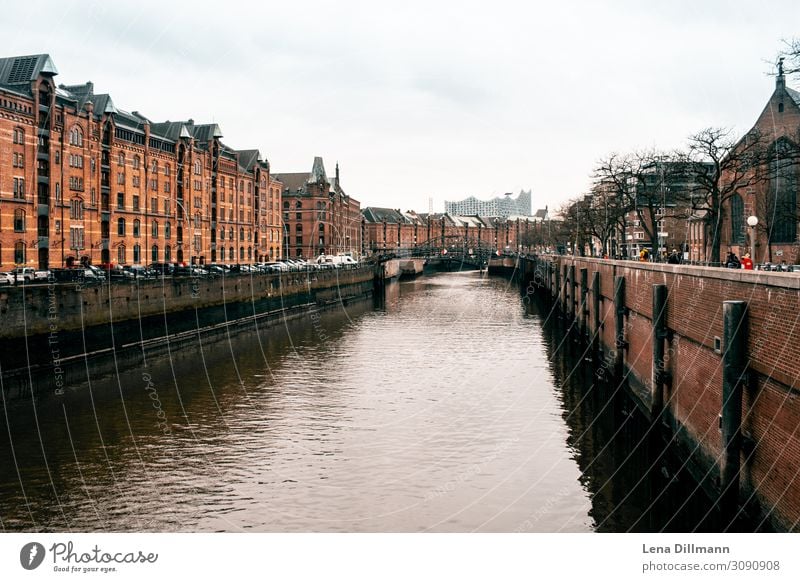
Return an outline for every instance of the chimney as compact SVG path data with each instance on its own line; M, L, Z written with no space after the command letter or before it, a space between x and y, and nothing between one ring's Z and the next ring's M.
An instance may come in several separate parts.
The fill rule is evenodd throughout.
M783 64L784 58L780 57L778 60L778 73L776 79L776 90L785 90L785 78L783 68Z

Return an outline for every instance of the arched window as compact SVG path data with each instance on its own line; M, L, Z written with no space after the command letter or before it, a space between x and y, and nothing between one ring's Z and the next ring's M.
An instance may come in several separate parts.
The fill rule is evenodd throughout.
M26 261L26 246L24 242L16 242L14 248L14 264L24 264Z
M201 174L202 165L201 167L201 162L197 159L194 164L194 172L197 176Z
M170 239L171 237L171 224L168 220L167 222L166 220L164 230L164 235L165 239Z
M283 206L284 210L290 210L290 203L288 200L283 202Z
M796 161L799 151L798 147L786 138L781 138L772 145L770 153L770 186L765 210L769 241L776 243L787 243L794 242L797 237L797 211L798 165Z
M164 175L166 176L170 176L171 174L171 169L170 164L165 164L164 171Z
M230 227L229 230L229 240L233 241L234 239L234 232L233 227Z
M151 262L156 263L154 262L158 262L158 250L159 250L157 245L153 245L151 248Z
M242 241L244 240L244 229L240 227L239 232L239 240Z
M299 200L297 200L295 206L296 209L298 210L302 209L302 202Z
M13 144L23 145L24 141L25 131L21 128L15 128L13 131Z
M296 226L296 232L301 233L302 233L303 230L302 225L301 223L297 223Z
M151 224L151 233L153 238L158 238L159 228L159 226L158 221L154 220Z
M248 247L247 254L247 256L248 260L252 260L252 247Z
M745 243L745 229L744 206L742 198L737 192L731 198L731 244L738 244L740 245Z
M135 219L133 223L133 236L137 239L140 235L140 221L139 219Z
M83 220L84 208L83 201L79 198L73 198L70 202L70 219L77 220Z
M118 222L118 236L125 236L126 225L125 220L124 218L119 218L117 222Z
M139 155L135 155L133 159L133 161L132 165L133 169L139 169L140 165L140 159Z
M75 126L70 130L69 137L69 144L75 146L82 147L83 143L83 138L82 131L79 126Z
M229 260L234 260L234 249L235 248L231 247L229 249Z
M120 166L124 166L125 164L125 156L124 152L120 152L118 155L118 165Z
M137 244L133 246L133 260L134 264L136 264L140 263L141 259L141 249L140 245Z
M157 160L153 160L151 167L151 171L153 175L157 174L158 170L158 164Z
M225 240L225 229L223 228L224 229L220 229L220 240Z
M24 232L26 229L25 221L26 215L24 210L20 209L15 209L14 214L14 232Z
M239 258L240 260L244 260L244 247L242 246L240 246L239 253Z
M117 259L118 263L123 264L126 262L126 250L125 245L119 245L119 246L117 250Z
M172 246L169 245L165 246L164 255L164 261L166 262L170 262L171 260L171 247Z

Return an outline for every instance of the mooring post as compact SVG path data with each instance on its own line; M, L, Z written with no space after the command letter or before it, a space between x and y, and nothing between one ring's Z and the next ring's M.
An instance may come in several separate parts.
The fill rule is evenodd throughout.
M555 282L553 290L555 303L558 309L561 309L561 276L560 278L561 271L559 265L554 265L554 282Z
M723 366L722 411L721 423L723 452L720 473L720 508L724 516L731 516L735 514L738 502L741 442L742 395L747 366L746 341L746 301L723 301L724 328L723 333Z
M570 286L569 301L570 299L569 310L571 319L577 323L578 315L577 310L576 289L577 285L576 276L576 268L573 262L569 267L569 276Z
M588 320L588 306L587 302L588 290L588 268L580 268L580 288L581 292L580 294L581 298L580 303L580 327L581 333L585 338L588 334L587 326Z
M598 355L598 362L603 359L599 357L601 350L601 344L600 340L601 336L600 323L600 275L598 270L593 273L591 290L592 294L592 310L593 314L592 337L592 350L593 356Z
M625 276L615 276L614 295L615 321L615 370L617 378L621 378L623 374L624 356L624 351L627 346L627 342L625 341L624 318L626 313L625 300Z
M654 424L658 421L664 404L665 364L664 360L665 354L666 326L667 286L663 284L653 285L652 310L653 315L652 322L652 340L653 356L652 367L651 418Z

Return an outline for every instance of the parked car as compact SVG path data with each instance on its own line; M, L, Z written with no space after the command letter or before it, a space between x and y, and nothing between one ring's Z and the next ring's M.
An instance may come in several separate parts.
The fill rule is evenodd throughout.
M15 280L13 274L9 272L0 272L0 284L14 284Z
M126 265L122 268L134 274L134 278L154 278L157 274L156 272L147 268L142 265Z
M82 272L83 283L101 283L105 281L105 275L98 269L84 268L79 270L79 272Z
M28 267L17 267L11 271L11 274L16 276L17 282L33 282L35 278L35 269Z
M102 269L95 266L89 265L85 268L92 271L96 279L103 282L107 280L106 272Z
M118 265L111 268L104 272L108 275L109 279L117 281L122 280L129 280L133 279L135 275L130 271L125 269L121 266Z
M174 265L169 263L151 263L147 268L159 275L163 276L167 276L171 275L174 269Z

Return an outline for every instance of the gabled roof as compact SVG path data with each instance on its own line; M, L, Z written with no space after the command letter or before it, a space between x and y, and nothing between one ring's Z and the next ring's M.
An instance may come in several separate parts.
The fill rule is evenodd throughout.
M800 106L800 92L797 91L788 87L785 87L785 90L787 93L792 99L799 108Z
M375 207L367 207L362 209L362 213L368 222L377 223L403 224L407 223L405 216L398 210L389 208Z
M312 170L307 183L313 183L320 184L325 183L330 184L325 171L322 158L318 156L314 158Z
M254 166L261 160L260 152L256 148L251 150L238 150L239 158L239 162L242 167L248 171L252 171Z
M29 85L31 81L35 80L41 75L56 75L58 72L53 62L48 54L39 54L37 55L32 55L9 57L0 59L0 85L10 86L19 85ZM29 86L27 89L29 93Z
M284 185L284 191L299 191L303 190L309 176L308 172L303 172L301 173L288 173L274 174L273 177Z
M224 137L218 124L213 123L211 124L205 124L197 125L187 123L187 129L196 140L201 143L207 143L213 141L214 138L219 138Z
M311 172L289 173L281 173L275 174L276 179L280 180L284 185L284 192L293 192L303 195L306 191L306 185L313 184L319 185L324 184L330 186L331 184L326 175L322 158L317 156L314 160Z

